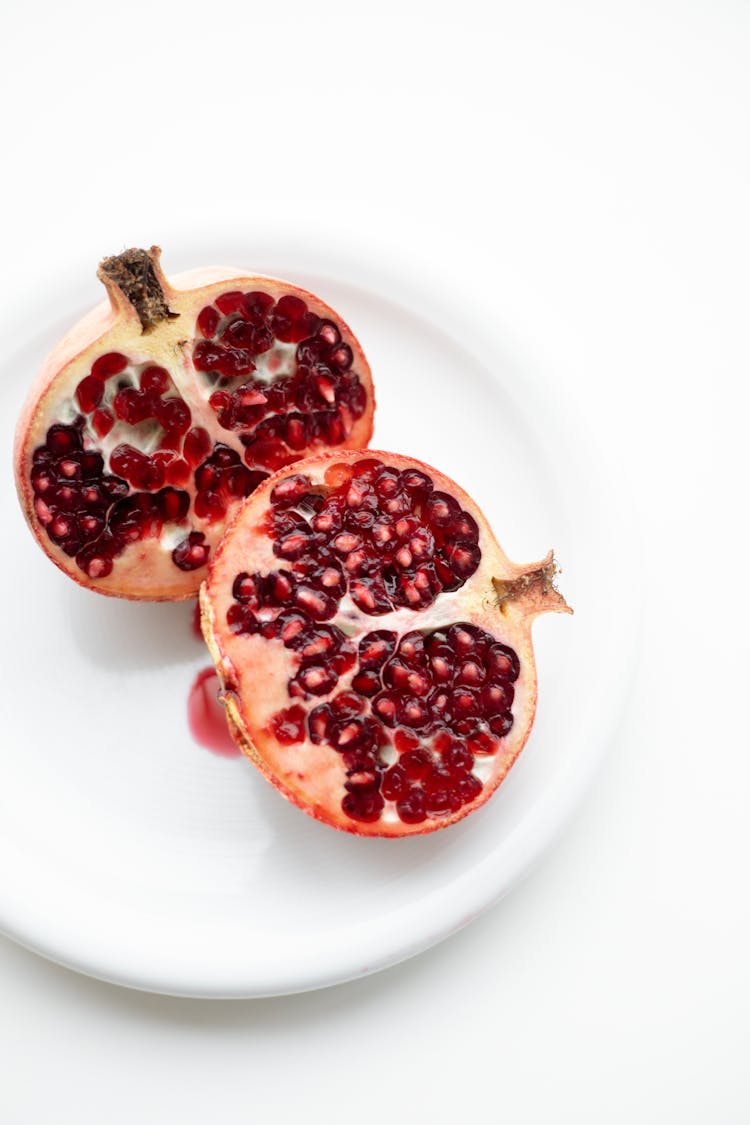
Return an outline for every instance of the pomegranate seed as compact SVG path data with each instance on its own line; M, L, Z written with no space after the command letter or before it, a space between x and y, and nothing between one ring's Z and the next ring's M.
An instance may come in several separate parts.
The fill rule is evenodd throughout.
M190 428L191 420L191 413L189 407L179 398L172 397L158 401L154 411L156 419L166 432L173 435L182 435Z
M194 505L194 510L197 517L212 523L223 520L226 514L226 505L223 499L216 493L207 491L198 493L195 498Z
M115 375L120 373L125 370L128 365L128 359L120 353L112 352L99 357L92 365L91 374L97 378L102 380L106 380Z
M247 606L234 603L229 608L227 612L227 624L234 635L252 635L258 632L258 622L251 609Z
M304 741L305 735L305 712L302 707L296 705L277 713L272 717L271 726L277 740L286 746Z
M461 798L463 803L466 804L476 799L482 791L483 786L480 780L471 774L466 777L459 780L456 785L456 790Z
M197 532L191 532L188 537L179 544L172 552L172 558L176 566L181 570L192 571L206 565L209 556L210 548L205 542L205 534Z
M261 291L254 291L244 295L243 302L243 310L244 314L249 321L254 324L259 325L263 324L266 316L270 311L274 303L273 298L268 294Z
M221 295L214 301L217 307L223 315L229 315L244 309L244 293L237 291L232 291Z
M118 418L130 425L134 425L152 416L152 406L148 395L132 387L128 387L121 390L117 393L113 401L114 412Z
M385 800L396 801L406 793L409 789L409 783L403 770L397 764L385 773L381 788L381 792Z
M185 436L183 444L183 457L192 468L196 467L210 453L212 446L212 441L208 431L201 427L197 427L189 430Z
M518 678L520 667L516 653L507 646L497 643L491 646L487 655L487 661L490 674L509 681L514 681Z
M360 792L347 793L342 802L342 809L351 819L365 823L371 823L378 820L384 807L384 799L377 790L369 788Z
M489 721L490 730L499 738L505 737L512 727L513 723L513 717L510 712L506 712L500 715L492 716Z
M189 511L190 499L187 493L173 488L164 488L157 494L157 500L161 514L164 519L176 522L180 522L185 519Z
M349 369L353 361L353 355L352 350L347 344L343 343L333 349L329 354L329 362L340 371L344 371Z
M218 327L220 320L220 316L216 309L212 306L206 306L201 311L197 319L197 326L198 330L202 336L210 338L214 336Z
M403 822L410 824L419 823L425 820L427 815L426 810L426 802L424 793L419 789L413 788L404 796L397 801L396 807L398 815Z
M92 419L92 424L97 436L101 439L105 437L111 430L115 420L112 414L106 410L95 410Z
M174 486L181 486L187 484L190 478L191 472L190 467L185 460L178 458L168 463L165 467L165 479L167 484Z
M76 391L76 397L81 410L85 413L92 413L99 405L102 399L104 392L104 385L101 379L89 374L78 385Z
M51 453L61 456L71 453L81 448L81 439L79 433L73 427L59 424L54 424L48 429L46 437L46 444Z

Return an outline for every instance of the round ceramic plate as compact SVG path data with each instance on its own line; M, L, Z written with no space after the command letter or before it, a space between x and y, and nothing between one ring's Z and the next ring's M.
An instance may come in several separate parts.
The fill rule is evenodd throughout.
M279 254L236 246L209 254L214 262L288 277L321 294L354 327L371 361L378 395L374 447L406 451L452 475L482 505L506 551L517 561L534 561L553 546L564 569L560 584L576 616L547 616L535 626L540 682L539 711L530 741L505 783L485 808L447 831L403 841L361 839L329 829L289 805L246 760L215 756L192 740L187 721L187 694L197 672L208 664L207 652L192 630L192 605L141 605L104 599L79 588L50 565L27 532L7 472L0 497L4 535L0 572L5 598L3 673L3 729L0 762L0 926L8 935L50 958L94 976L158 992L208 996L259 996L301 991L361 976L417 953L458 929L506 892L555 835L572 808L609 738L620 706L635 613L612 619L611 594L625 561L608 558L614 515L610 485L586 469L588 448L551 384L533 382L505 356L503 342L478 331L459 292L449 296L454 313L447 332L428 285L375 282L353 263L333 271L315 249ZM15 335L30 342L6 364L0 379L1 442L10 457L13 424L29 380L48 348L89 303L91 266L75 262L45 300L16 309ZM203 246L191 256L189 240L168 270L210 263Z

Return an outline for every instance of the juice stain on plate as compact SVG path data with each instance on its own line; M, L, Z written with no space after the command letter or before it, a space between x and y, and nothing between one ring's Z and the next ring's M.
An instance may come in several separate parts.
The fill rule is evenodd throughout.
M241 752L230 735L224 709L218 698L220 684L213 666L200 670L190 689L187 706L189 727L195 741L215 754L226 757L239 757Z

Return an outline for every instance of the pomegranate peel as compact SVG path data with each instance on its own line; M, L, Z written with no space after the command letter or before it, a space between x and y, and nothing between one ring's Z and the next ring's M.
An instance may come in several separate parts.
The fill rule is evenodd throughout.
M222 268L195 270L168 281L160 267L158 247L149 251L133 249L103 261L98 272L110 298L75 325L43 363L17 425L14 456L17 489L25 517L39 544L56 565L80 584L104 594L135 599L180 600L195 594L228 520L244 498L275 470L317 450L366 446L371 437L374 400L370 370L359 343L337 313L316 296L290 283Z
M241 749L286 798L320 821L354 834L393 837L427 833L456 822L485 803L507 774L527 741L536 710L537 682L531 638L531 624L542 612L571 612L554 585L556 568L552 554L525 567L509 561L475 502L444 474L411 458L389 453L351 450L309 457L265 480L237 512L211 564L200 594L202 630L218 671L230 732Z

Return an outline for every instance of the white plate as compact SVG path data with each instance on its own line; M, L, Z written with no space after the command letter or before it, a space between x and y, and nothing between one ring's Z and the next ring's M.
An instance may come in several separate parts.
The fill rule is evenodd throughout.
M555 835L573 807L609 738L628 682L635 617L634 601L617 617L612 598L627 564L608 549L622 516L602 467L586 469L590 450L549 379L538 386L472 320L469 298L460 291L442 295L452 309L449 331L430 285L368 275L359 258L330 271L325 252L314 247L217 245L210 254L185 239L171 271L212 260L290 277L330 300L356 330L372 362L378 396L375 447L407 451L453 475L483 506L504 546L517 561L532 561L553 545L564 568L561 587L576 611L574 618L550 616L535 626L540 678L540 708L530 742L507 781L484 809L446 832L404 841L362 840L327 829L288 805L246 761L218 758L192 742L186 722L187 688L208 657L191 630L191 606L132 605L87 594L55 570L31 540L6 473L0 497L4 541L0 556L5 636L13 641L3 657L3 729L0 765L0 928L45 956L94 976L158 992L210 996L260 996L301 991L361 976L419 952L458 929L506 892ZM2 448L11 449L13 423L27 383L46 350L89 302L91 264L72 263L68 272L81 286L63 285L15 311L16 338L30 341L0 374Z

